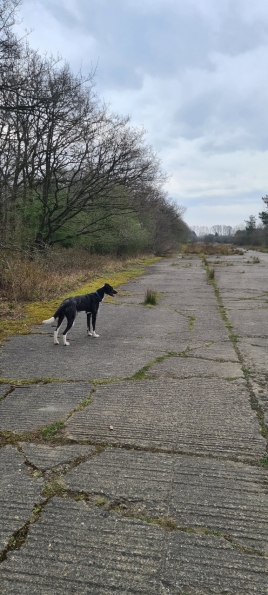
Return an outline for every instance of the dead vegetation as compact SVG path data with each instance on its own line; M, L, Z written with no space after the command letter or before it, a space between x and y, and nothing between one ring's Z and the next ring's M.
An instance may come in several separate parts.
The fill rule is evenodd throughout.
M210 255L221 255L225 256L232 255L242 255L244 252L244 250L239 249L234 246L230 244L207 243L197 242L198 243L187 244L182 247L182 252L185 254L192 254L203 255L201 254Z
M60 297L66 292L81 286L86 283L104 275L108 277L112 274L123 270L130 265L134 265L142 261L142 257L122 258L89 254L86 250L68 249L51 249L43 255L37 254L31 258L26 254L11 254L7 252L3 252L0 258L0 284L1 298L0 313L7 314L10 309L10 304L25 302L48 300Z

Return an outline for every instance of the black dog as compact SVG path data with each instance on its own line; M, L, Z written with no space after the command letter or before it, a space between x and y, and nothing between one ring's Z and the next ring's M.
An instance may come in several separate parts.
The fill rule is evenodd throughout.
M59 345L58 336L59 329L65 317L67 320L67 325L63 333L63 345L69 345L67 338L67 332L70 330L74 323L75 319L77 313L83 311L87 312L87 332L89 336L98 337L95 330L97 314L100 302L103 300L105 294L113 297L118 292L110 285L106 283L100 288L96 292L84 295L71 297L64 300L55 313L54 316L49 319L43 321L44 324L48 324L53 323L57 318L57 326L54 332L54 344ZM92 326L93 332L91 333L90 329L91 315L92 317Z

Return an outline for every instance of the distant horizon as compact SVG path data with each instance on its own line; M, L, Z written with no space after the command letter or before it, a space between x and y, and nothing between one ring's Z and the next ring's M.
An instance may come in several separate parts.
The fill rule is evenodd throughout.
M207 227L209 226L196 226L194 225L190 227L191 231L193 231L198 235L210 234L214 234L218 233L218 235L229 235L227 231L222 230L222 232L216 231L212 228L218 227L225 228L223 227L228 228L228 227L232 230L230 234L231 235L234 232L241 230L241 231L245 229L245 223L244 225L239 226L233 226L235 227L223 225L222 226L218 225Z

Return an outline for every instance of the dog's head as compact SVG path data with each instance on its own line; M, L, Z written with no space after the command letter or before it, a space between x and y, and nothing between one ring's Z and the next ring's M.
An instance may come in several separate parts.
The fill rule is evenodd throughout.
M117 294L117 292L112 286L107 283L105 283L104 288L104 293L112 297Z

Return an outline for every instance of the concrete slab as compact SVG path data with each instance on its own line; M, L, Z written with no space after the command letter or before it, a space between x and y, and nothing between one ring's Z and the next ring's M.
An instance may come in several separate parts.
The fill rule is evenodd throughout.
M212 309L206 306L203 306L193 313L193 318L191 327L194 340L198 339L202 339L204 343L211 341L225 341L229 339L228 331L217 309Z
M204 528L223 535L237 545L244 547L249 547L254 551L268 555L268 479L267 470L229 461L213 461L202 458L176 457L174 461L172 489L169 498L170 502L169 513L176 521L179 527L189 527L201 530Z
M91 446L82 445L50 446L24 442L20 444L27 461L42 471L54 468L60 465L64 465L84 458L89 457L96 453L96 449Z
M253 307L249 310L234 309L228 311L228 318L233 326L234 330L238 335L242 336L255 337L259 337L268 338L268 309L259 309Z
M52 383L48 384L25 385L17 388L2 401L0 403L0 431L10 431L18 433L33 432L43 427L64 419L80 402L88 397L91 389L90 385L83 383Z
M226 361L239 362L238 357L236 352L232 344L229 339L228 340L203 343L201 347L198 347L190 351L191 355L211 360L222 360Z
M142 368L148 359L153 359L165 351L183 351L187 345L187 333L189 325L189 320L175 311L171 312L167 309L130 306L113 306L109 304L103 304L98 320L98 331L101 336L97 339L85 336L85 316L79 315L74 328L70 333L70 346L65 348L62 344L54 347L50 327L46 334L15 337L5 344L1 360L2 376L10 378L52 378L79 380L86 380L106 378L116 378L130 376ZM42 331L46 328L43 324Z
M220 266L216 271L216 279L217 285L220 289L221 295L228 298L235 296L243 298L248 297L257 297L268 291L268 282L266 272L268 266L263 264L261 265L258 264L250 265L244 262L243 263L232 267L227 267L224 269Z
M252 309L261 310L266 310L262 313L265 315L268 308L267 300L266 296L262 294L257 297L243 298L234 298L229 300L225 295L224 298L224 304L227 311L232 310L248 310L252 311Z
M258 337L243 337L238 340L238 346L239 350L242 355L243 359L247 362L248 369L256 373L263 374L267 374L268 368L268 338Z
M113 502L125 502L127 510L128 505L134 505L133 513L155 516L159 514L167 515L169 507L169 497L173 479L174 457L165 453L149 453L138 451L113 448L107 448L103 452L93 459L86 461L70 471L64 476L63 480L66 487L75 491L85 492L89 494L102 496Z
M223 539L202 535L193 535L174 531L169 537L166 558L166 563L163 578L163 587L161 595L251 595L267 595L267 580L268 560L261 557L252 555L247 555L241 551L237 551Z
M80 440L88 440L98 443L108 443L148 449L160 449L180 452L209 454L215 456L232 457L257 460L265 453L265 441L261 435L257 418L250 405L250 399L245 383L241 380L229 382L221 379L184 379L178 380L167 378L158 380L128 381L98 386L92 400L92 405L83 411L75 413L66 424L66 436L71 439ZM111 424L114 429L109 431Z
M215 301L214 292L211 286L207 281L206 273L201 260L198 258L194 260L190 259L181 260L179 259L170 259L157 263L148 269L148 273L137 280L133 280L120 287L121 291L130 294L133 301L137 299L142 302L148 288L154 289L161 294L158 301L162 305L179 305L184 307L188 305L188 299L190 300L189 305L208 304L215 306ZM124 294L115 300L124 302L125 298Z
M2 564L0 572L0 595L36 595L36 588L38 584L38 595L44 595L105 595L115 593L122 595L151 595L159 592L159 575L161 570L163 545L165 534L159 528L139 521L124 519L114 514L108 514L82 502L77 502L53 499L43 512L40 521L31 527L27 541L21 550L8 556L8 560Z
M175 378L200 377L231 378L243 378L243 373L240 364L228 362L216 362L208 360L197 359L193 357L181 357L170 357L162 361L155 364L148 370L147 375L158 377L168 376Z
M259 403L264 416L264 420L268 428L268 394L267 390L268 370L268 338L262 338L256 337L248 338L246 337L239 340L238 347L245 364L250 373L249 380L255 395Z
M129 512L151 517L161 515L173 518L178 527L186 529L208 530L227 535L237 545L248 547L268 555L268 478L265 470L238 463L207 460L201 457L191 457L158 453L149 453L108 448L103 453L81 464L66 474L63 482L69 489L106 497L108 501L125 503L126 508Z
M27 473L23 456L10 446L6 446L0 450L0 475L1 479L0 484L0 550L6 548L10 539L14 533L24 526L25 523L29 520L35 504L39 503L41 499L41 493L43 485L43 480L30 477Z
M122 518L118 515L101 512L83 502L76 502L54 499L43 512L40 520L31 527L26 542L20 551L9 554L0 571L0 595L36 595L36 584L40 595L87 595L91 593L95 595L109 595L113 593L123 595L147 595L199 593L208 595L221 593L251 595L255 594L264 595L268 592L265 582L268 561L261 557L234 550L226 540L205 535L194 535L178 531L169 534L159 527L138 520Z

